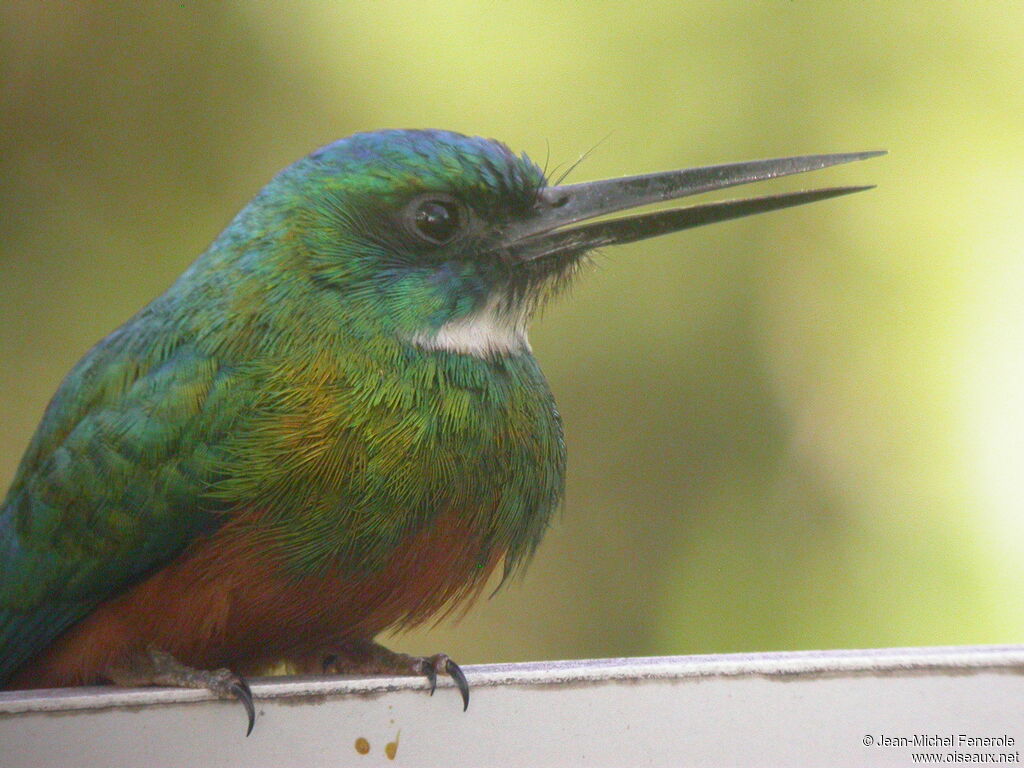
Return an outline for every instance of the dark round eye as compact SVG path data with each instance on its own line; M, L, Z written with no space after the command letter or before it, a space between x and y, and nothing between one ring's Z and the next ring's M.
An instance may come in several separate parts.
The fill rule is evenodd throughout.
M452 200L431 198L419 202L414 208L413 219L417 233L425 239L436 244L443 244L451 240L459 230L462 224L459 206Z

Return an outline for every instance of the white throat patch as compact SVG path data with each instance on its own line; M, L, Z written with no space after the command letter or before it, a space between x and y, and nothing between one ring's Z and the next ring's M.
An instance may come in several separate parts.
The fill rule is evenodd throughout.
M436 331L421 331L412 335L409 341L416 346L428 350L440 350L479 357L485 357L501 354L511 354L531 351L526 332L526 319L524 315L500 310L498 299L491 299L483 308L465 317L445 323Z

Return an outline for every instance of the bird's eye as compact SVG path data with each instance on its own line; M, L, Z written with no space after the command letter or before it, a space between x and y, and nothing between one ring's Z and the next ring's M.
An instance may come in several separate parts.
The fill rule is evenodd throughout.
M417 234L429 241L436 244L444 244L452 239L462 226L462 218L460 208L456 201L440 198L429 198L415 203L413 211L413 221Z

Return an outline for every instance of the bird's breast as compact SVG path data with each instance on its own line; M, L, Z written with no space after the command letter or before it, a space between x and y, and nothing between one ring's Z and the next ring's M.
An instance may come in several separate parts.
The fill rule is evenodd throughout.
M551 393L533 358L526 354L492 360L436 351L411 353L397 366L346 365L331 371L285 371L266 376L254 414L229 442L222 479L215 490L219 502L262 513L253 522L262 538L276 545L284 568L299 576L339 569L358 575L379 571L403 542L449 516L477 536L485 548L505 552L514 563L532 551L560 499L564 480L565 455L560 421ZM490 559L489 551L481 552L481 563Z
M558 415L548 388L531 357L492 365L433 352L403 370L352 371L262 370L260 398L236 424L211 495L227 519L217 531L194 541L180 556L126 591L105 602L23 670L20 681L58 685L96 680L107 666L151 643L196 666L230 665L243 672L280 659L302 659L333 638L370 638L387 627L416 624L478 593L499 562L513 568L532 553L560 499L564 474L564 448Z

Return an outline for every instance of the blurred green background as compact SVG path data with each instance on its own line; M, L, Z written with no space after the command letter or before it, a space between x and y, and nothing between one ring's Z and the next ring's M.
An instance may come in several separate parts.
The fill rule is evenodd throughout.
M482 602L462 620L401 637L392 644L415 653L443 649L463 662L782 649L1024 641L1024 500L1024 301L1024 5L1016 2L702 2L588 3L516 2L63 3L20 1L0 4L0 485L6 486L45 404L66 371L91 345L165 288L276 171L314 148L355 131L389 127L436 127L489 136L563 167L604 138L572 181L779 155L887 148L889 157L758 187L757 193L845 183L877 183L868 193L607 251L576 289L535 323L531 338L564 414L570 458L567 505L523 579Z

